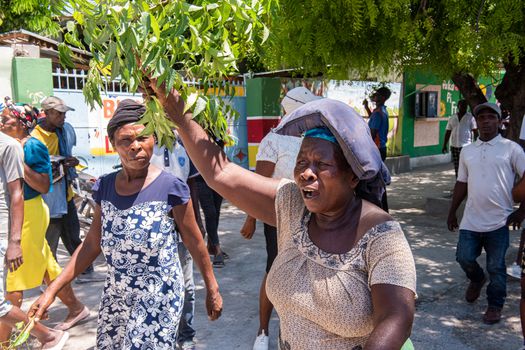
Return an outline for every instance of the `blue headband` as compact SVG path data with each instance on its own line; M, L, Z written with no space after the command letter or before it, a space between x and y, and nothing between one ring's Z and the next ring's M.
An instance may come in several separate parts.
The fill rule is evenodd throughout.
M310 129L305 132L304 135L305 138L308 137L323 139L333 143L339 145L335 137L328 128L322 127L318 127L316 128Z

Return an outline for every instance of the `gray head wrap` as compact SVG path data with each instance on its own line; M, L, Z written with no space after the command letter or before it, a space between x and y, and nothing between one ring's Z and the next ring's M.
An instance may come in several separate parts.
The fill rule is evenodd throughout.
M360 181L356 192L373 197L375 203L380 202L385 189L385 185L390 183L390 173L382 161L379 151L371 136L369 127L360 115L352 108L346 104L335 100L327 99L316 100L300 107L284 118L274 132L284 135L295 136L300 136L308 130L320 127L327 127L335 137L343 152L346 159L352 170Z

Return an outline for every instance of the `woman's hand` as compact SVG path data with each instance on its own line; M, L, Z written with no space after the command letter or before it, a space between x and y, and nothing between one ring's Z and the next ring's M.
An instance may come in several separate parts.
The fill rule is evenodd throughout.
M208 289L206 296L206 307L209 319L213 321L218 319L221 315L222 311L223 301L221 296L218 290L213 290Z
M157 79L151 78L144 81L144 87L147 89L146 94L154 94L162 105L169 119L176 123L181 120L184 114L185 103L181 95L176 89L172 88L170 92L167 94L164 84L158 85L157 83Z
M23 256L21 246L21 241L13 241L9 240L5 256L5 264L10 272L16 271L23 263Z
M48 318L47 314L47 310L49 306L53 304L56 296L55 293L49 291L49 287L31 306L27 314L30 319L34 317L36 321L44 320Z
M243 226L240 231L241 235L246 239L248 239L248 240L252 238L256 228L256 219L248 215Z

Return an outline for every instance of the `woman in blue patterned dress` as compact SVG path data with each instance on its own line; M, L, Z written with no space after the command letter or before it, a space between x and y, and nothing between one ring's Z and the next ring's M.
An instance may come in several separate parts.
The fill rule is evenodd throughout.
M33 305L30 312L39 318L54 299L57 292L67 283L80 273L102 252L108 264L108 272L100 305L97 335L97 349L135 349L148 350L175 349L177 330L182 310L184 291L184 283L177 251L177 231L199 267L207 287L206 308L211 320L219 318L222 308L222 301L203 239L195 220L188 188L182 180L149 164L154 144L154 137L141 135L145 125L137 123L145 111L144 106L131 100L123 100L108 125L108 135L122 162L122 170L101 177L94 186L94 199L97 204L92 225L86 238L62 273Z

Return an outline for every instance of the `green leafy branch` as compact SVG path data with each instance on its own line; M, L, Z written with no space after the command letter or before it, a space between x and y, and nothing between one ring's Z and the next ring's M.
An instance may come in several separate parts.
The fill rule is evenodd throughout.
M188 103L196 121L217 137L227 141L232 140L227 133L227 117L236 114L224 98L209 95L210 89L218 95L233 97L234 88L227 78L235 74L237 70L236 63L256 36L259 41L265 41L269 33L267 27L260 19L271 10L274 0L223 0L217 1L199 0L190 2L157 0L113 1L71 0L70 5L73 10L74 22L69 23L64 38L67 44L90 51L93 56L90 62L87 80L83 90L86 100L92 108L97 104L101 105L100 91L104 89L106 80L123 79L131 93L137 92L146 78L154 78L169 91L173 88L177 89ZM146 112L143 122L148 124L146 132L155 132L163 144L171 144L173 137L170 125L158 100L153 96L146 96ZM73 67L72 51L65 43L59 46L61 64L67 67ZM198 81L200 86L194 86L190 81Z
M15 350L24 345L28 345L26 343L29 338L31 330L34 328L35 322L34 318L30 318L28 323L21 322L16 323L15 330L12 334L10 338L7 342L0 344L0 349L5 350Z

